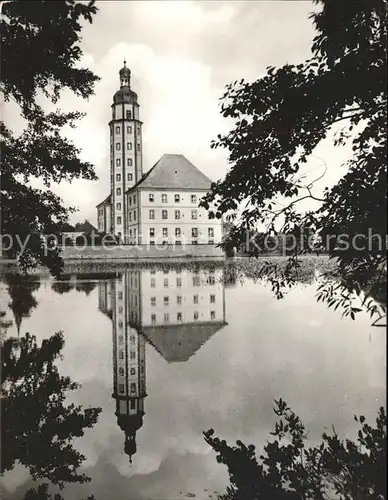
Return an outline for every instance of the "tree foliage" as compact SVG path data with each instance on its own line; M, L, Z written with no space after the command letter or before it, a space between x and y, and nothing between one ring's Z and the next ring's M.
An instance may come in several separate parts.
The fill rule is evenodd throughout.
M213 202L217 208L210 215L218 217L225 215L234 223L228 237L237 245L246 238L246 232L255 232L258 224L264 225L268 233L281 231L287 234L303 230L318 233L327 245L331 257L337 257L341 271L347 275L354 274L359 282L366 283L374 273L386 264L386 164L387 142L386 2L382 0L315 0L319 7L311 16L316 32L312 45L312 58L295 65L287 64L279 68L268 67L265 76L251 83L241 80L227 86L222 101L222 116L234 119L236 125L226 134L211 143L213 148L228 149L230 168L224 179L214 184L202 204L208 209ZM301 167L310 159L315 149L333 130L333 126L341 127L334 141L334 146L339 147L346 143L351 144L352 156L344 166L345 173L336 185L326 188L319 198L314 192L315 184L324 174L309 183L305 183ZM318 209L305 212L298 210L298 203L306 198L320 203ZM352 244L342 244L341 238L350 243L357 234L357 248ZM370 245L366 243L371 235L375 235Z
M58 250L52 247L46 248L41 235L53 233L58 224L66 224L69 214L75 209L65 207L61 199L49 190L52 184L79 178L95 180L96 176L92 165L79 159L79 149L62 134L65 126L75 127L75 122L83 115L76 111L65 112L58 109L47 113L40 103L42 96L55 105L58 101L63 89L68 89L81 98L88 99L93 93L94 85L98 79L90 70L80 67L82 52L80 45L80 34L84 20L91 22L97 10L93 0L87 3L68 0L49 1L45 0L30 2L15 0L3 3L0 24L2 54L1 61L1 91L5 100L17 105L26 125L21 135L15 134L7 124L0 122L0 134L2 157L1 190L2 212L2 233L14 237L14 246L9 252L9 257L17 257L19 248L15 241L15 234L23 241L29 236L28 247L19 257L21 265L25 268L41 263L47 266L57 275L61 266ZM43 181L45 188L40 190L30 184L35 178Z
M84 409L74 404L64 404L67 392L75 390L80 386L68 377L61 376L55 362L60 357L64 342L62 334L58 332L38 346L35 337L28 333L19 339L11 338L4 341L1 351L1 442L1 472L12 469L16 461L27 467L34 479L47 479L52 483L62 487L64 483L89 481L89 477L77 471L86 457L73 448L72 438L83 436L85 428L92 428L97 421L101 408L90 408Z
M241 441L237 441L234 447L215 436L213 428L204 433L205 440L217 454L217 461L227 466L231 482L224 495L219 496L220 500L301 500L323 500L329 498L335 492L339 500L381 500L386 498L386 415L384 409L380 407L375 427L370 426L363 416L354 418L360 423L357 442L340 439L333 428L333 434L323 434L321 444L314 446L306 446L306 430L299 417L295 415L283 400L279 399L275 405L274 412L279 418L272 433L274 440L266 443L258 460L254 445L245 446Z

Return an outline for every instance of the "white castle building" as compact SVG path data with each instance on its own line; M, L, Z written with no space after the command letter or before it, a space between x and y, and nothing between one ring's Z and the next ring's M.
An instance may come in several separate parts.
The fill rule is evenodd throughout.
M110 195L97 206L98 231L118 236L123 243L142 245L169 244L169 245L216 244L222 240L222 220L217 218L209 219L207 211L198 205L201 198L210 190L211 180L181 154L164 154L159 160L147 173L143 174L142 122L140 121L138 96L130 87L131 72L124 62L124 66L120 71L120 89L113 95L112 118L109 123L110 133Z

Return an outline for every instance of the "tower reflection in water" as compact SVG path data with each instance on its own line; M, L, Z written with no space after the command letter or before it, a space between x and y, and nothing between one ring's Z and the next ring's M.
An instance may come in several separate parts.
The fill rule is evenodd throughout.
M166 269L136 268L126 271L117 278L99 282L99 309L111 318L113 331L113 397L116 402L116 411L117 423L125 434L124 452L129 456L130 464L136 451L136 433L143 425L144 407L144 400L146 396L146 343L154 347L167 362L183 362L188 360L205 342L225 325L225 294L223 282L223 271L222 267L207 269L189 269L178 267Z

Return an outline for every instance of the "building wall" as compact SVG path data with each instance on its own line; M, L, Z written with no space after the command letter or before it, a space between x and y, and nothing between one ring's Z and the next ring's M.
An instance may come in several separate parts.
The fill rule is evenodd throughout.
M181 272L177 269L170 269L165 272L159 270L154 272L148 268L141 272L140 282L141 296L141 307L139 311L141 315L141 323L143 327L154 325L170 325L197 323L220 322L225 321L224 287L222 285L222 269L216 269L212 272L207 270L199 270L198 273L186 270Z
M175 244L179 242L184 245L199 244L218 244L222 238L222 219L209 219L207 210L198 206L200 199L206 194L206 190L173 190L151 189L138 189L127 195L128 219L128 233L132 235L131 242L141 244ZM168 218L163 218L165 213Z

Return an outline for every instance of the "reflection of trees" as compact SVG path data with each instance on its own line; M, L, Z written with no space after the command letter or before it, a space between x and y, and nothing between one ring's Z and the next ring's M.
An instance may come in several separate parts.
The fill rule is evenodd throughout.
M31 311L37 306L37 302L32 293L40 288L40 282L28 275L12 274L7 274L4 279L8 286L8 290L11 300L9 306L13 313L18 332L19 334L22 319L30 316Z
M67 281L56 281L52 283L51 288L55 293L62 294L67 293L74 289L74 284Z
M33 488L27 491L24 497L24 500L64 500L64 497L57 493L53 495L49 493L49 485L46 483L44 483L35 488ZM88 496L86 500L95 500L94 494L90 496Z
M58 332L38 346L35 337L28 333L20 339L10 338L4 342L1 352L1 419L2 425L1 472L12 469L17 460L27 467L34 479L47 478L53 483L61 486L66 482L85 482L91 480L84 474L79 474L77 470L86 457L72 447L72 438L83 436L85 428L92 427L96 422L101 409L97 408L82 409L82 407L72 404L65 406L64 402L67 393L80 387L68 377L61 377L54 362L59 358L64 342L62 334Z
M75 286L76 290L80 292L84 292L86 295L87 296L96 288L97 284L97 282L87 281L77 281Z

